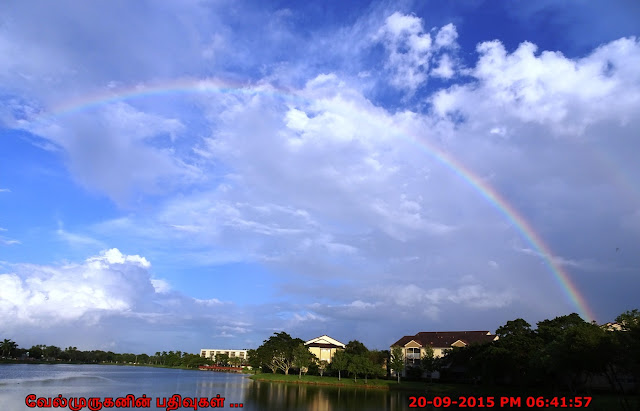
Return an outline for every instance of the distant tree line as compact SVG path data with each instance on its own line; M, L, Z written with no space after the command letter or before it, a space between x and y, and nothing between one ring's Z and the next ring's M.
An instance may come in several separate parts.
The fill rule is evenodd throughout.
M317 357L311 353L300 338L294 338L285 332L275 333L257 349L248 351L249 363L256 371L260 369L264 372L281 373L288 375L291 370L297 371L299 378L306 373L323 376L326 372L342 378L343 373L347 373L356 381L359 376L366 381L368 377L378 377L386 375L386 366L388 358L388 351L370 350L361 342L356 340L350 341L346 346L344 350L340 350L335 353L330 363L324 360L319 361Z
M160 366L196 368L201 365L232 365L233 361L221 357L219 363L214 360L204 358L199 355L178 351L168 351L156 352L155 355L126 353L115 353L111 351L94 350L88 351L83 351L71 346L64 349L51 345L35 345L28 349L20 348L12 339L4 339L0 344L0 353L4 359L19 359L25 361L54 362L89 363L105 363L128 364L156 365Z

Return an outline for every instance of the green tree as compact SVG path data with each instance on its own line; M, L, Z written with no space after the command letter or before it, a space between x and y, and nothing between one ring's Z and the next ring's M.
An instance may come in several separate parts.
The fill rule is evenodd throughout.
M263 365L263 360L256 349L251 349L247 351L247 361L249 366L253 369L255 375L257 372Z
M279 333L275 333L267 340L265 340L262 346L258 348L259 354L264 356L266 365L275 373L277 369L281 369L287 376L289 371L293 366L294 355L293 353L294 349L300 344L304 344L304 341L298 338L293 338L285 332L281 332Z
M496 333L500 339L493 344L493 348L485 353L491 357L485 360L493 362L491 369L493 378L497 376L506 377L515 382L521 384L528 383L527 379L533 379L538 373L534 371L537 358L542 349L543 341L524 319L518 318L498 328ZM550 327L542 332L552 335L552 331L553 325L549 324Z
M299 374L298 379L301 379L301 377L303 370L308 368L315 358L315 357L303 343L296 345L293 351L293 366L299 369Z
M367 355L369 351L365 345L361 342L357 340L351 340L345 347L345 352L346 352L351 355Z
M369 350L368 355L369 359L375 364L379 365L381 367L386 366L387 364L388 359L389 355L389 351L387 350Z
M44 349L44 353L48 360L49 359L58 359L60 356L61 352L62 352L60 348L56 346L46 346Z
M366 356L362 355L350 355L350 359L347 368L348 372L354 376L354 382L357 382L357 374L364 374L368 371L370 362Z
M394 370L397 376L397 382L400 383L400 376L402 371L404 370L405 366L404 356L402 348L398 346L393 346L391 352L390 367Z
M30 359L31 358L37 359L41 359L44 354L44 351L41 345L34 345L28 350Z
M428 373L431 381L432 372L435 371L435 357L433 348L429 345L424 346L424 352L420 360L420 368L423 372Z
M321 377L323 376L324 372L327 368L329 365L328 361L326 360L322 360L318 362L318 371Z
M273 345L267 345L265 340L265 344L261 345L256 351L257 354L256 359L262 366L269 368L274 375L276 373L279 367L275 361L275 351Z
M623 330L628 331L639 328L640 326L640 311L637 309L633 309L633 310L625 312L621 314L616 318L616 322L621 326Z
M191 354L187 353L183 355L182 361L182 365L191 368L196 368L203 365L208 365L211 361L208 359L196 354Z
M637 308L620 314L615 320L623 328L619 331L607 332L608 340L612 348L611 352L612 356L608 369L608 373L612 376L612 383L616 383L617 391L624 393L619 377L621 373L629 377L634 377L636 381L640 381L640 313ZM637 394L640 394L640 384L637 384Z
M215 355L215 361L218 366L224 366L228 365L229 361L229 355L220 353Z
M557 317L552 320L545 320L538 323L538 332L544 343L541 358L541 364L546 373L555 384L567 385L573 392L583 386L588 376L605 372L605 365L600 350L606 338L604 330L596 325L585 321L575 313L565 316Z
M335 352L331 362L331 369L338 372L339 382L341 379L341 370L347 370L349 363L349 359L350 355L342 350L340 350Z
M139 354L136 362L143 364L148 364L150 360L150 356L148 354L144 353L143 354Z
M78 357L79 353L78 352L77 347L70 346L65 349L64 352L66 354L66 358L70 361L76 361Z
M369 356L362 356L363 360L363 371L365 379L365 384L367 384L367 379L370 375L373 379L383 375L383 371L380 365L373 362Z
M10 339L4 339L0 344L0 351L2 352L2 356L5 357L13 357L14 352L17 348L18 347L16 343Z

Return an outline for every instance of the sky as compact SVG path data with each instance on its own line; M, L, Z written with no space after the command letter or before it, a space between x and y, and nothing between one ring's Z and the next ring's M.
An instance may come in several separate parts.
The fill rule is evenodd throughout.
M531 323L577 312L587 321L608 322L626 310L640 308L640 39L640 4L635 1L466 1L318 2L194 0L28 1L0 3L0 338L10 338L25 348L38 344L152 354L163 349L197 353L201 348L255 348L276 331L306 340L326 334L345 343L357 338L369 348L384 349L401 337L424 331L491 330L520 317Z

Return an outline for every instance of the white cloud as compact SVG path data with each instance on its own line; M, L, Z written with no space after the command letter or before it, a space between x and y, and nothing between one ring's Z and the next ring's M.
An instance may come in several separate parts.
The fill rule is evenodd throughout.
M143 257L123 255L116 248L104 252L99 256L89 258L82 264L68 264L60 266L41 266L30 264L14 264L14 272L0 275L3 286L0 295L0 310L5 318L10 319L7 324L29 324L37 326L50 326L54 324L84 318L94 322L102 315L110 313L121 313L135 308L138 299L153 292L146 269L150 266Z
M215 306L223 304L220 300L214 298L212 299L203 300L201 299L195 299L195 301L198 305L199 304L206 306Z
M52 265L20 264L2 264L0 268L4 271L0 276L0 315L5 319L3 323L4 332L17 336L21 335L48 344L73 345L90 349L103 346L106 341L116 342L120 350L128 349L122 343L131 340L132 335L140 333L147 336L165 334L167 326L189 327L194 324L193 334L197 340L204 340L202 328L221 331L233 329L237 333L247 333L252 323L252 317L241 313L233 303L224 303L214 297L203 299L192 298L173 291L166 280L152 277L148 259L138 255L127 255L114 248L88 258L84 262ZM179 342L169 333L163 342L141 344L147 351L152 345L157 349L170 347ZM234 318L244 318L241 330ZM65 332L52 335L52 329ZM26 328L33 330L27 333L19 332Z
M431 75L433 76L440 77L445 79L449 79L453 77L455 73L453 62L451 58L448 54L443 54L440 58L437 67L431 70Z
M21 242L19 240L3 238L4 237L0 237L0 243L1 243L8 246L10 245L21 244Z
M603 45L584 58L570 59L557 52L544 51L536 55L537 46L528 42L521 43L513 53L508 53L499 41L484 42L478 45L479 59L472 73L478 82L461 86L457 85L435 94L432 100L436 114L443 116L458 111L462 113L468 122L477 126L488 123L488 128L505 126L494 122L499 118L501 122L512 121L537 123L550 126L555 133L574 135L583 133L587 127L605 119L616 120L620 126L626 124L633 118L632 113L640 100L640 73L629 69L640 63L640 45L635 38L625 38Z
M412 94L427 81L429 70L435 52L439 49L456 47L457 32L454 24L449 24L440 29L436 36L435 45L429 33L424 31L422 19L418 17L395 12L386 19L385 23L374 37L374 41L382 42L388 53L387 67L392 73L391 82L396 88L404 90ZM441 57L438 68L430 72L434 75L447 78L454 76L450 58Z
M167 293L171 290L171 286L170 285L166 280L160 279L156 279L152 278L150 281L156 293L163 294Z
M11 318L8 326L15 322L34 326L49 326L59 322L77 319L97 312L122 311L131 307L131 299L120 294L118 287L96 288L87 283L80 285L77 280L84 278L82 274L73 272L69 268L63 271L39 270L30 277L24 279L14 273L0 275L0 281L3 285L0 297L0 309L6 318ZM86 273L93 280L100 280L100 272Z
M100 241L89 236L84 235L75 233L66 232L63 228L58 228L55 233L63 240L73 247L80 246L92 246L100 248L104 248L105 247L104 243Z
M441 287L426 289L413 284L406 285L391 285L384 287L379 287L371 288L368 293L384 299L386 308L393 304L402 307L420 307L424 306L436 308L440 311L440 309L448 304L453 303L475 308L492 308L503 307L509 304L513 298L513 293L508 290L487 290L484 286L477 284L472 284L462 285L454 289Z
M140 111L125 103L119 102L100 107L96 111L73 113L44 121L37 120L26 124L25 128L31 132L42 137L62 149L69 159L69 168L75 178L91 191L96 191L106 194L118 203L126 203L130 200L133 189L139 192L156 193L164 191L168 181L174 184L181 179L186 183L198 178L198 170L174 156L171 146L184 127L179 120ZM167 141L163 141L162 136L168 136Z
M458 34L455 25L449 23L441 28L438 32L436 36L435 43L437 47L442 48L453 48L457 47L456 38L457 40Z

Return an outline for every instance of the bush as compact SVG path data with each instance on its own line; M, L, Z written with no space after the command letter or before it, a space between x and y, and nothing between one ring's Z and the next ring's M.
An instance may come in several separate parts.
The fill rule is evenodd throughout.
M423 372L421 368L419 367L408 367L406 370L406 378L412 380L419 380L422 378Z

